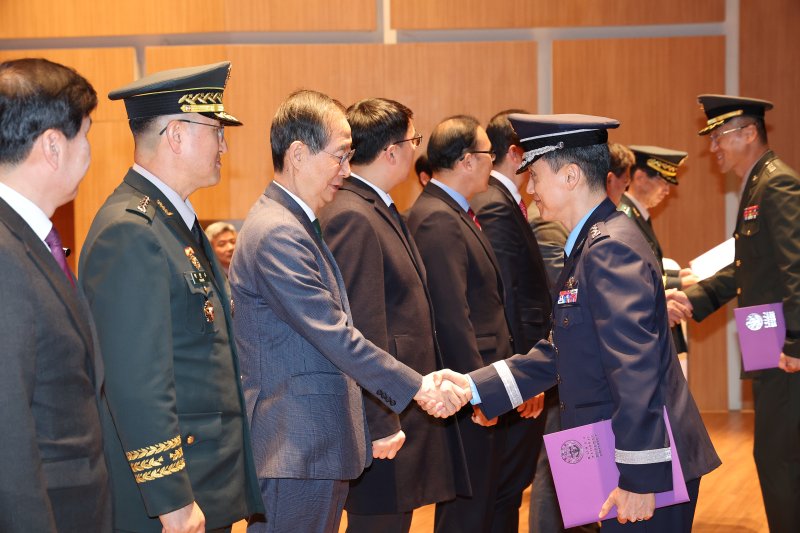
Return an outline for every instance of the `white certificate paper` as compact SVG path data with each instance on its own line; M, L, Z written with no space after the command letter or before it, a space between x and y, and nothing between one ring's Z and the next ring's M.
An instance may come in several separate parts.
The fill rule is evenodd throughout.
M733 263L735 255L735 242L732 237L689 262L692 272L701 279L705 279L712 276L721 269Z

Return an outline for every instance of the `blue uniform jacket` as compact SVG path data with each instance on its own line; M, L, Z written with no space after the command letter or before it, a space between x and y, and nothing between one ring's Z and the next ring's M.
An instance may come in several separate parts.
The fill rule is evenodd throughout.
M667 322L664 290L660 267L649 245L635 224L606 199L598 207L585 224L554 288L552 343L541 341L531 351L470 373L481 397L483 412L490 418L513 408L524 400L558 383L562 425L565 429L611 418L615 438L615 457L620 473L619 488L638 493L660 492L672 489L669 443L662 413L666 404L686 481L696 479L720 464L679 365Z

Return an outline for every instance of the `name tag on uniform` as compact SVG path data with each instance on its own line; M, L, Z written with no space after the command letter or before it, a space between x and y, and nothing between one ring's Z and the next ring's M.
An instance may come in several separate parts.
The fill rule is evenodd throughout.
M758 215L759 205L753 205L744 209L743 216L744 220L747 221L756 219Z
M204 287L208 285L209 281L207 272L203 270L199 271L194 271L190 273L191 275L192 281L195 286Z
M578 288L561 291L559 292L559 296L557 302L558 305L568 304L572 304L577 303L578 293Z

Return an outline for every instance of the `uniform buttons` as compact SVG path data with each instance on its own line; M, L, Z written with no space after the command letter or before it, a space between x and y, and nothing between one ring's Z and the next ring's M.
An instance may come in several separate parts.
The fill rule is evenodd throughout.
M195 441L195 437L191 434L186 437L186 441L185 441L187 445L192 445Z
M560 375L561 374L557 374L556 379L557 384L561 385L560 384L562 383L562 379Z
M737 259L735 262L735 264L737 267L741 265L741 260Z
M562 321L563 326L565 326L565 327L569 325L569 317L565 316Z
M739 238L739 233L735 233L734 236L734 238L738 240Z
M560 410L563 411L564 411L566 407L563 401L561 402L560 403Z

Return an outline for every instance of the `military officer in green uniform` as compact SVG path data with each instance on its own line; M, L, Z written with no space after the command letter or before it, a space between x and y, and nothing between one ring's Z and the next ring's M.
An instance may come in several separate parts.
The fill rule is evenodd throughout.
M227 150L223 128L242 124L225 111L222 99L231 64L226 63L158 72L108 94L111 100L124 100L135 143L134 165L95 216L80 258L80 282L87 295L95 319L106 370L106 402L101 411L105 443L113 486L115 531L140 532L229 531L233 523L263 511L253 464L236 352L231 337L231 302L225 286L225 277L187 197L199 188L213 186L220 181L220 158Z
M700 321L736 296L740 307L782 302L787 333L778 368L752 372L755 414L754 455L770 531L774 533L794 533L800 530L800 403L800 334L800 176L769 149L764 119L765 112L774 106L766 100L720 95L700 95L699 100L708 118L707 126L698 133L709 136L710 150L722 172L732 172L741 179L743 188L734 232L735 246L735 262L683 292L673 294L669 303L671 322L689 315Z

